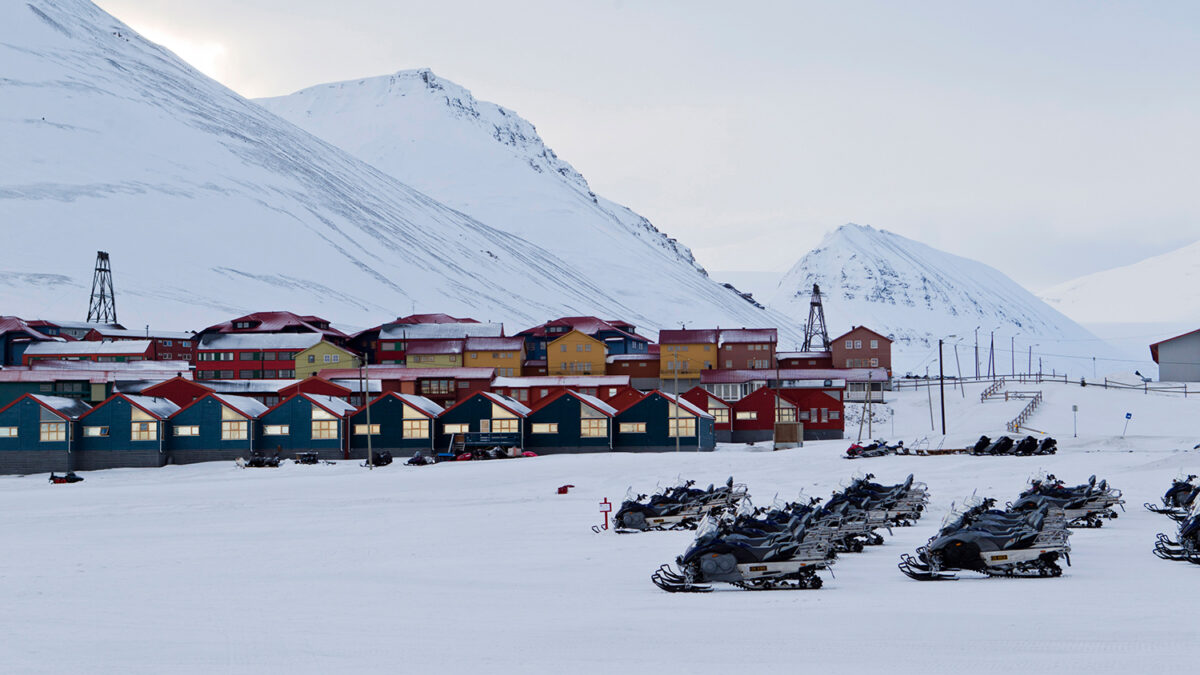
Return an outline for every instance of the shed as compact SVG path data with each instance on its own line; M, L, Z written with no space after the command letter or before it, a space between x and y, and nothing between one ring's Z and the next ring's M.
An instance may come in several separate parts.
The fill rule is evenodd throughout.
M251 455L259 436L258 419L268 408L255 398L209 393L171 415L171 434L168 445L170 462L176 464L185 464L209 461L231 460Z
M259 445L263 452L269 454L277 451L284 455L291 455L298 452L316 451L322 459L347 459L349 454L347 435L347 422L354 409L352 405L340 399L316 394L301 392L279 403L260 416L261 438Z
M593 396L568 390L563 390L543 400L530 413L527 418L528 432L525 446L540 453L575 453L608 451L613 448L613 419L617 413L616 409Z
M116 393L80 417L79 422L81 428L80 448L74 469L88 470L124 467L155 467L164 465L167 458L166 430L169 416L179 410L179 406L168 399Z
M366 406L360 407L351 415L351 457L366 459L368 431L369 431L372 451L387 451L399 456L409 456L418 451L433 451L437 418L443 411L443 407L423 396L388 392L374 399ZM368 428L368 406L370 419Z
M72 470L79 440L78 418L92 408L78 399L32 394L26 394L0 409L0 474L25 474Z

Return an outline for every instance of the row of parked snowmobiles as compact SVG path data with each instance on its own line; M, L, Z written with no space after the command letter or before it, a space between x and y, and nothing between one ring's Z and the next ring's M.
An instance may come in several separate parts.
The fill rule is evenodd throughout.
M1057 440L1048 436L1039 440L1029 435L1018 442L1007 436L1002 436L994 441L984 434L976 443L971 450L971 455L1003 455L1024 456L1056 454L1057 448Z
M695 481L687 481L675 486L663 489L653 495L628 493L613 519L614 530L618 533L631 533L658 530L694 530L706 516L737 508L742 501L749 496L745 484L735 484L731 476L723 486L717 487L710 485L705 489L694 488Z
M1058 577L1064 572L1057 562L1063 560L1070 564L1069 527L1099 527L1103 518L1118 517L1112 507L1124 505L1120 492L1092 476L1086 484L1068 487L1051 475L1031 480L1031 486L1004 510L995 509L995 499L972 500L961 510L951 509L938 533L913 555L904 554L898 567L907 576L920 581L955 580L959 571L974 571L989 576L1027 577Z
M457 454L451 453L438 453L427 455L418 450L406 463L406 465L415 466L429 465L446 461L475 461L501 459L507 459L515 457L536 457L537 453L530 451L524 451L514 455L507 449L498 447L490 448L474 448Z
M928 500L926 487L909 477L904 483L886 486L871 482L869 476L854 481L824 504L818 499L802 499L796 502L778 503L769 508L754 509L747 498L736 510L727 510L706 516L693 543L676 561L676 569L664 564L651 575L652 582L662 590L670 592L711 592L713 583L724 583L747 590L794 590L819 588L824 584L816 572L832 567L838 552L860 552L864 546L883 543L883 538L875 530L911 524L920 517Z
M1179 523L1177 537L1174 541L1164 533L1159 533L1154 548L1155 555L1166 560L1184 561L1200 565L1200 504L1200 499L1196 499L1200 491L1200 483L1195 475L1189 475L1185 478L1176 478L1162 498L1162 508L1148 503L1144 505L1148 510L1165 515Z

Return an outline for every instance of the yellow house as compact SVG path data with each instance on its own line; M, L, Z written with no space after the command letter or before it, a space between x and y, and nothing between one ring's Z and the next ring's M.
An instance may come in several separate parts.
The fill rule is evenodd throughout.
M481 367L496 368L496 376L522 376L522 365L525 353L523 337L468 337L464 343L462 359L462 365L469 367Z
M603 342L576 330L572 330L547 344L547 375L552 376L591 375L606 375L606 347Z
M322 340L311 347L297 353L295 363L295 377L300 380L319 373L322 369L335 368L358 368L361 364L359 358L351 352L328 342Z
M664 330L659 332L660 352L660 378L664 380L677 378L681 380L699 379L701 371L716 368L718 359L717 347L718 341L718 330Z

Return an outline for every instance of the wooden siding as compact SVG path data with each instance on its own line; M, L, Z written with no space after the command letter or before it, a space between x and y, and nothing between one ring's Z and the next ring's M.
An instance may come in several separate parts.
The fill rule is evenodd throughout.
M606 348L603 342L588 336L575 329L547 344L547 373L552 376L583 375L605 375Z

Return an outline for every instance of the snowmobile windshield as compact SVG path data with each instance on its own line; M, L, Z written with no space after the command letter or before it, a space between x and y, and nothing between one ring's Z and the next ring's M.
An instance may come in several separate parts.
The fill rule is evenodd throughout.
M737 517L753 517L756 510L750 498L747 497L742 500L738 506L736 513Z
M712 539L716 537L720 532L719 524L716 519L711 516L705 516L698 527L696 533L696 541Z

